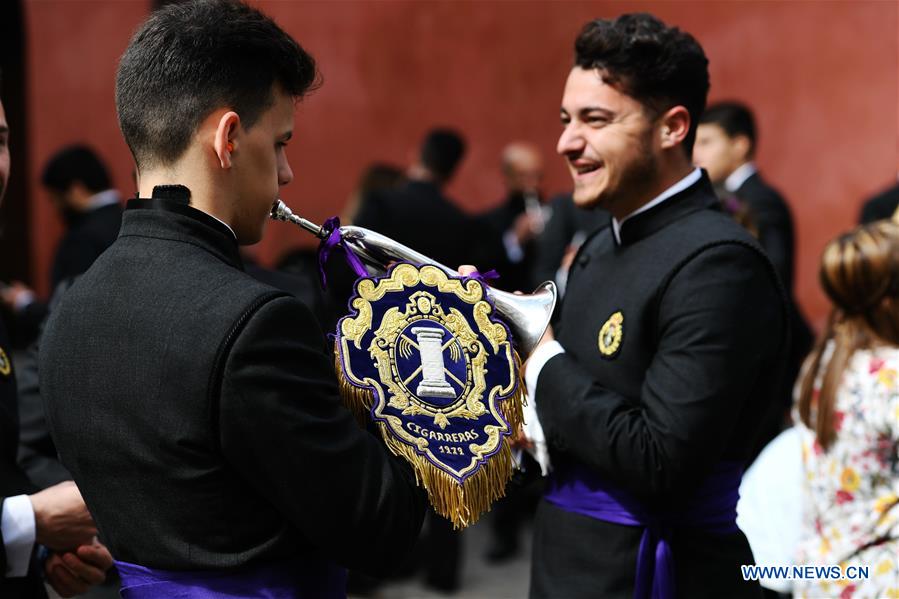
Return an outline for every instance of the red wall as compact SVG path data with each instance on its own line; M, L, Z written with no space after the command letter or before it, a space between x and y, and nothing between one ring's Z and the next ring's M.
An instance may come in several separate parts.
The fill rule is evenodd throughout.
M48 293L50 264L63 227L48 197L39 184L40 172L47 159L62 146L76 142L91 145L111 168L114 185L125 194L132 194L132 159L118 129L114 99L114 78L117 59L126 47L131 33L146 17L149 4L145 2L35 0L25 2L28 97L28 146L32 197L31 206L31 249L33 256L34 273L31 282L41 294Z
M555 192L568 188L568 175L554 154L561 89L571 62L573 38L585 20L636 10L648 11L695 34L711 60L712 100L737 97L757 110L761 138L758 161L763 172L788 197L798 225L797 293L811 319L821 321L827 305L815 282L818 254L826 241L855 222L863 198L894 181L899 167L899 10L894 2L856 0L844 2L396 2L257 2L318 59L326 85L299 107L296 134L289 151L296 178L282 196L297 211L317 221L340 212L362 169L374 159L405 163L429 126L454 125L468 136L471 149L450 191L467 210L481 210L495 203L502 192L497 159L503 144L513 139L531 139L543 147L548 157L547 188ZM26 3L29 37L31 162L35 179L45 158L60 145L76 140L92 142L113 166L118 187L130 191L130 160L116 128L112 95L115 61L148 8L146 2L35 0ZM46 199L38 190L33 201L35 280L41 290L59 231ZM313 241L302 233L273 223L259 249L264 261L272 261L286 249Z

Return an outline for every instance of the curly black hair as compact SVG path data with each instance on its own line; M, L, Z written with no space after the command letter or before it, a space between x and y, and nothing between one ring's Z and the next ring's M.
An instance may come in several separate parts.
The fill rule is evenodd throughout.
M689 111L691 121L690 129L683 145L687 155L691 154L699 119L704 109L709 88L708 61L702 48L693 36L674 27L670 27L652 15L644 13L624 14L615 20L597 19L585 25L575 42L575 65L584 69L597 69L604 82L639 101L655 115L675 106L682 105Z
M168 165L177 160L187 148L194 132L205 117L218 107L229 107L240 114L242 125L249 128L273 103L275 86L298 99L319 85L320 79L314 59L272 20L261 12L237 0L197 0L192 2L169 4L156 11L133 36L119 64L116 80L116 103L121 130L140 168Z

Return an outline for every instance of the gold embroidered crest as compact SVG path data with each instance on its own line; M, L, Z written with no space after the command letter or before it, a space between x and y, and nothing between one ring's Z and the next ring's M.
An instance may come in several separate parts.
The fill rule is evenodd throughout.
M0 347L0 376L7 377L11 374L11 361L2 347Z
M336 345L335 364L344 401L364 427L376 422L387 448L413 465L417 482L425 488L436 512L452 521L456 528L471 525L503 495L513 469L511 438L522 422L522 387L520 383L520 360L505 325L491 319L494 308L481 281L449 276L435 266L398 263L384 277L359 279L351 305L356 311L340 320Z
M615 311L603 325L600 330L598 337L598 343L599 349L602 355L608 358L613 357L619 350L623 334L623 315L621 311Z

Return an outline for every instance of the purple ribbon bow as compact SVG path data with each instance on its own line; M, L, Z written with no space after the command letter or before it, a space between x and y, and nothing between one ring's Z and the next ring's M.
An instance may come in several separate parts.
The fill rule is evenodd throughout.
M483 273L476 270L466 276L469 278L474 279L486 285L489 285L489 281L497 280L501 277L495 269L491 269Z
M369 275L360 259L346 243L343 239L340 230L340 224L339 217L335 216L327 219L322 228L325 234L320 243L317 253L321 283L323 288L327 288L327 282L325 266L333 250L339 248L343 253L347 262L357 276L361 277Z

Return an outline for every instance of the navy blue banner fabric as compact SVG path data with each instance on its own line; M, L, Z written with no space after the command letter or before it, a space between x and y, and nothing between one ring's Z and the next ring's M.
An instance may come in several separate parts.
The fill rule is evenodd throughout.
M437 510L461 526L472 523L501 494L512 469L509 439L521 422L521 387L519 383L519 363L508 328L496 319L487 288L479 279L448 276L434 266L394 265L385 277L359 280L351 304L355 312L340 321L337 338L337 366L341 374L343 395L358 416L378 422L389 448L413 463Z

